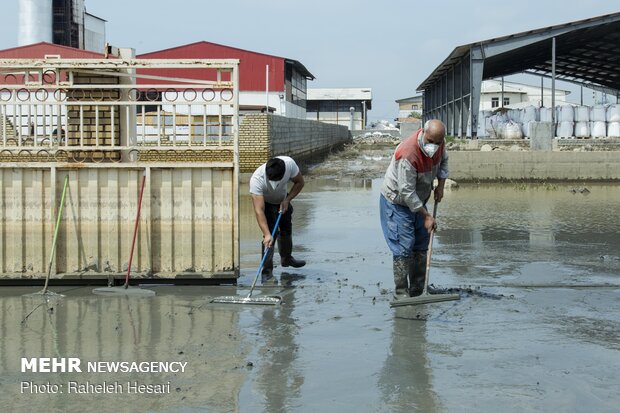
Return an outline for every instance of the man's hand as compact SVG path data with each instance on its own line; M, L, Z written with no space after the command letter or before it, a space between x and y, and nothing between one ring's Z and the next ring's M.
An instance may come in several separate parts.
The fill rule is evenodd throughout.
M265 249L270 248L273 246L273 242L274 240L271 235L272 234L268 234L263 237L263 244L265 248Z
M289 206L289 202L290 202L286 197L280 204L280 208L279 212L284 215L287 211Z
M432 231L436 229L436 222L432 215L428 214L427 214L424 219L424 226L426 230L430 233Z
M435 188L434 193L434 198L436 202L441 202L442 199L444 195L444 190L443 186L439 186Z

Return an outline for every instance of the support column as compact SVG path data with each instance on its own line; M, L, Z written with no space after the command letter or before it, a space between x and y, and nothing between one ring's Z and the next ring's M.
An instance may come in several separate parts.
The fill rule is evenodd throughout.
M128 146L133 146L137 144L137 119L135 106L127 105L123 106L119 106L120 123L119 127L120 137L120 145L125 147ZM131 85L135 87L136 82L135 73L135 69L124 69L120 72L124 72L132 76L119 76L119 84ZM119 88L120 97L120 101L124 101L137 100L137 96L129 96L130 93L134 94L138 91L131 91L127 88ZM129 48L120 48L119 53L121 59L130 60L135 59L135 49ZM137 161L137 153L124 150L121 153L121 162L133 162ZM129 159L133 157L134 159Z
M551 111L552 135L552 139L556 135L555 131L556 125L555 120L556 122L555 109L555 79L556 75L555 71L556 61L556 40L554 36L552 39L552 70L551 101Z
M471 101L470 109L471 131L472 139L477 139L477 132L478 118L480 106L480 98L484 64L484 60L481 48L472 48L470 55L470 103Z

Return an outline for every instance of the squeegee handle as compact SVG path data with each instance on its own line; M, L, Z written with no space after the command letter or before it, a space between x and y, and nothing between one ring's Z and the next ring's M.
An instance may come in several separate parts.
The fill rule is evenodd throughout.
M425 281L424 285L423 294L427 294L429 275L430 269L430 265L432 253L432 248L435 230L434 226L430 232L429 242L427 254L425 274ZM438 202L435 200L433 208L433 218L435 219L436 217Z
M248 299L251 295L256 284L265 262L268 255L273 246L266 248L256 275L253 281L250 291L248 295ZM278 215L277 219L271 234L272 238L273 239L274 239L280 220L282 216L282 212L279 212Z
M138 207L136 217L133 234L133 236L130 253L127 272L125 280L124 288L128 288L132 262L133 258L135 244L140 218L141 208L144 190L146 177L146 173L144 173L142 177L141 186L138 203Z
M277 231L282 214L283 213L279 212L278 215L276 222L272 231L271 236L273 241L271 242L275 242L275 235ZM273 245L271 246L266 248L261 262L259 268L259 272L261 271L269 252L273 247Z

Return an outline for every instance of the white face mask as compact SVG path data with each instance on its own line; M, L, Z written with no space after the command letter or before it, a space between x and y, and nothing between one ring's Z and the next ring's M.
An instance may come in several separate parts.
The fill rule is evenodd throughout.
M436 152L439 148L439 145L431 143L425 143L423 149L424 147L424 151L427 155L427 156L432 158Z
M273 189L275 190L278 185L279 185L281 181L273 181L269 180L269 183L272 188Z
M419 143L424 152L428 157L432 158L439 148L439 145L432 143L425 143L424 138L425 138L424 133L425 132L422 132L419 137Z

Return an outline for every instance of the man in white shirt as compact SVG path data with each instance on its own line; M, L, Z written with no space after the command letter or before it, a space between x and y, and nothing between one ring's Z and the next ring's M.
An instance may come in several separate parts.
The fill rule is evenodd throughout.
M282 266L298 268L305 266L305 261L292 258L292 219L293 207L291 202L301 191L304 185L304 179L297 165L293 159L287 156L279 156L271 159L256 169L250 180L250 190L256 218L263 237L261 258L265 249L273 246L276 238ZM262 272L262 282L268 282L273 279L273 248L270 252L265 262ZM276 235L274 240L271 235L280 211L282 215ZM288 192L288 181L294 183Z

